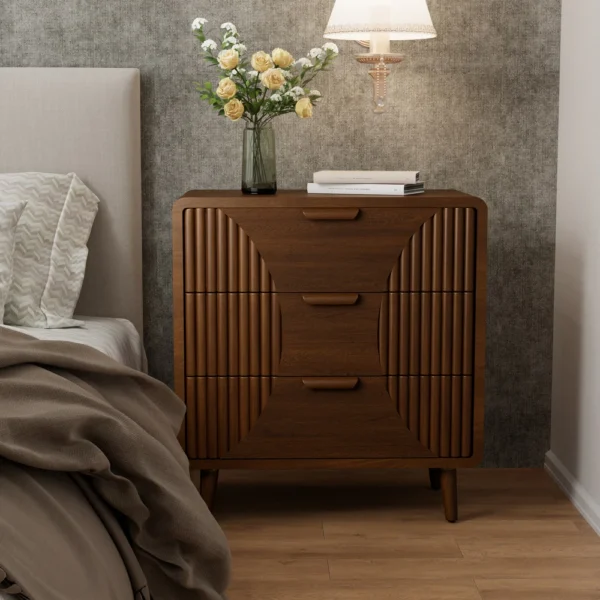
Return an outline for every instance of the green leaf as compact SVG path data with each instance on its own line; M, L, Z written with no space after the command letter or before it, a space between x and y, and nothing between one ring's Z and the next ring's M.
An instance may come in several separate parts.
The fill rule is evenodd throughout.
M204 85L204 87L208 90L212 90L212 83L210 82L206 82Z

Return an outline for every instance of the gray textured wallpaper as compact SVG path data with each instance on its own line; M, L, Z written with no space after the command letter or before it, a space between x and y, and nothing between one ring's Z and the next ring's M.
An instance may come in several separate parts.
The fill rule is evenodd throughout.
M488 375L487 379L486 464L496 466L541 466L549 438L557 123L559 67L560 0L428 0L438 39L397 44L407 58L390 79L388 114L379 116L372 114L370 77L351 57L360 48L349 41L340 44L342 54L333 71L314 81L325 97L312 121L301 121L292 114L277 122L279 187L303 188L315 169L421 169L430 188L455 188L484 198L490 207ZM172 363L170 208L174 200L190 188L238 188L240 183L242 123L228 123L198 101L191 82L209 77L209 70L199 59L197 44L189 29L193 17L206 16L217 28L223 21L234 21L251 51L283 46L297 56L324 42L322 35L334 0L195 0L0 0L0 66L140 67L142 73L146 342L153 375L171 381Z

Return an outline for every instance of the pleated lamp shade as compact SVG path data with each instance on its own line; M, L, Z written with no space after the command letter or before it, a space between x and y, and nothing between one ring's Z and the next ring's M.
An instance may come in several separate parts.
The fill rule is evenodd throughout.
M368 40L371 34L388 33L390 40L413 40L433 38L437 35L430 14L426 0L336 0L330 19L324 34L324 38L343 40Z

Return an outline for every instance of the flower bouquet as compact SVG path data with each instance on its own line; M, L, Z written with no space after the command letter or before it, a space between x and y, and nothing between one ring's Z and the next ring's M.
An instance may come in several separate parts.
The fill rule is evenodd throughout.
M263 51L256 52L248 58L246 46L241 42L236 26L228 22L221 25L222 34L217 41L208 38L205 31L206 19L196 18L192 25L192 30L201 44L204 59L219 70L220 80L215 90L211 82L196 83L200 97L210 103L217 112L233 121L246 120L246 128L244 132L242 192L253 194L272 194L276 192L275 142L271 122L276 117L294 112L302 119L312 117L315 104L322 98L320 92L309 87L310 82L322 71L326 70L339 54L336 44L326 43L321 47L312 49L307 56L296 60L284 49L276 48L269 54Z

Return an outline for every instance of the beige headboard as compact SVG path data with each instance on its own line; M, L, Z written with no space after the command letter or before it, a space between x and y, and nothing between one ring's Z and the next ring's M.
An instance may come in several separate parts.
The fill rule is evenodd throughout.
M81 315L119 317L130 319L141 333L143 327L140 123L140 75L138 69L20 68L0 68L0 172L16 172L31 171L61 173L74 172L97 194L101 202L89 244L89 255L85 281L76 313Z

